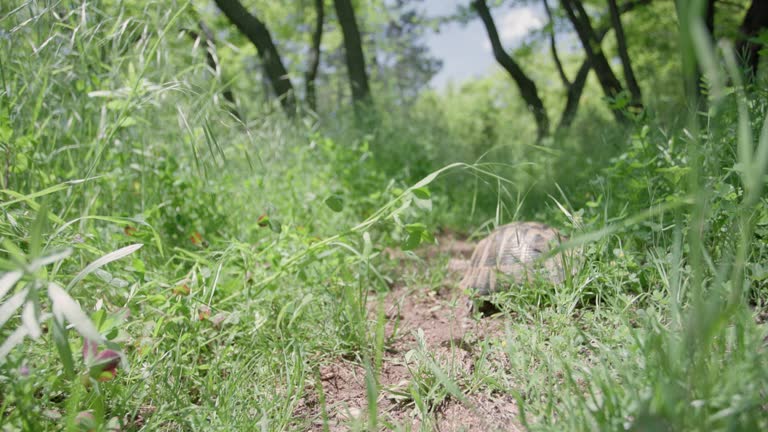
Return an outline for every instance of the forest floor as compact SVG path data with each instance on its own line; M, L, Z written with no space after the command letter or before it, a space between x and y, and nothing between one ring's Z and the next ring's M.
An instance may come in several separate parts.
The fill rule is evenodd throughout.
M392 289L383 299L386 343L379 374L379 392L377 403L379 422L408 430L420 430L422 426L441 431L523 431L518 420L517 402L510 394L490 389L481 382L471 379L480 361L483 367L503 368L505 360L498 352L489 355L483 347L487 343L503 344L505 339L504 319L500 315L479 319L472 316L466 295L458 287L459 272L454 268L448 270L445 282L437 289L412 285L402 280L396 281ZM306 392L308 396L299 407L297 416L312 419L312 429L337 431L354 429L355 424L363 425L368 414L366 369L352 359L340 358L321 367L319 374L324 404L320 400L317 382ZM420 402L429 404L430 419L421 418L409 388L415 385L424 387L430 372L415 367L412 356L426 356L443 370L451 371L452 379L456 378L462 397L449 394L435 395L435 399ZM448 234L439 239L439 245L420 249L417 254L422 261L407 260L401 253L391 252L392 259L399 260L403 275L421 268L444 265L446 259L468 259L475 244ZM376 321L381 298L372 297L368 305L370 320Z

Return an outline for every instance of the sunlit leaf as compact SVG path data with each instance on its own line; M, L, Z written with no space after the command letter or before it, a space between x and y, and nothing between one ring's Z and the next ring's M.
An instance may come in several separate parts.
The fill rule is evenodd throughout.
M422 200L428 200L431 198L431 194L428 188L426 187L420 187L412 190L413 194L418 198Z
M77 274L67 286L67 289L69 289L86 276L95 270L109 263L122 258L132 253L141 248L144 244L134 244L122 248L107 254L89 264L89 265Z
M367 230L366 232L363 233L363 239L364 245L363 252L363 256L367 258L371 255L373 249L373 245L370 234Z
M28 301L24 306L21 317L23 326L27 328L27 332L34 340L40 337L42 333L39 324L37 305L32 301Z
M0 347L0 363L3 363L7 355L14 347L22 342L24 338L27 334L27 327L21 326L9 335Z
M0 305L0 328L12 317L14 312L20 307L21 307L25 300L30 289L26 288L11 296L8 300L4 302Z
M28 269L30 272L34 272L41 268L53 263L60 261L68 257L72 252L72 248L68 248L63 250L53 252L45 256L38 258L34 260L29 264Z
M0 299L2 299L10 290L21 278L23 274L21 271L12 271L3 275L0 279Z
M63 322L64 319L73 325L76 330L84 337L97 342L101 342L103 338L89 318L74 299L62 288L54 283L50 283L48 287L48 294L52 302L54 315L59 322Z

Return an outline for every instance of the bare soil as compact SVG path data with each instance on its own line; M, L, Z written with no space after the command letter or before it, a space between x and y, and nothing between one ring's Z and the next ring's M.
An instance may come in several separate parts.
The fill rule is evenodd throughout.
M484 367L504 367L504 358L491 358L477 346L483 340L504 340L504 325L500 318L485 318L478 320L471 317L466 297L457 287L462 258L468 258L475 244L445 234L439 240L439 245L420 250L418 254L429 264L448 255L454 259L450 262L448 275L439 290L398 282L384 300L386 338L391 338L384 353L379 378L380 390L377 402L379 425L408 430L469 431L523 431L517 419L518 410L514 398L508 394L489 389L472 374L477 363L482 360ZM311 430L346 431L366 423L368 416L364 367L352 361L338 359L321 367L319 379L297 409L296 416L312 419ZM459 388L463 396L458 399L445 390L431 402L428 418L422 418L409 392L410 386L420 381L413 379L431 371L423 367L425 356L442 370ZM403 274L413 270L413 263L396 252L391 252L391 259L399 259ZM370 316L374 321L379 306L374 299L369 305ZM325 401L325 415L320 401L317 383L321 385Z

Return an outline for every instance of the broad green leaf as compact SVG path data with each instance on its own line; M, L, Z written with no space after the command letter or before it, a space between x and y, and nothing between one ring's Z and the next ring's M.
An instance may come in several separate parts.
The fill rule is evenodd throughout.
M341 212L343 208L343 199L338 195L332 195L325 199L325 203L329 208L335 212Z
M406 251L416 249L414 248L418 247L421 241L421 232L409 232L407 235L405 240L402 244L401 249Z
M122 258L132 253L141 248L144 244L134 244L122 248L107 254L94 261L75 276L67 286L67 290L69 289L86 276L95 270L109 263Z
M420 233L426 230L426 225L422 223L412 223L414 224L409 224L405 226L405 227L408 232L419 233Z
M279 220L270 217L269 222L269 226L272 231L278 234L282 233L282 225Z
M428 188L426 187L420 187L412 190L413 194L418 198L422 200L428 200L431 198L431 194Z

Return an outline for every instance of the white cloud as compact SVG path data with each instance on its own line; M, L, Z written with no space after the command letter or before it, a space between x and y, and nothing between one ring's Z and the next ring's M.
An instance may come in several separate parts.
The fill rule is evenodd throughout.
M503 43L513 43L525 36L532 30L543 27L544 23L543 19L537 13L533 8L526 7L524 8L515 8L507 12L500 21L499 26L500 37Z
M497 29L503 45L507 46L516 44L532 30L540 28L545 24L543 18L536 9L529 7L519 7L508 10L500 19L496 20ZM483 48L487 51L491 51L491 46L487 39L483 42Z

